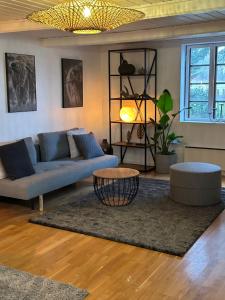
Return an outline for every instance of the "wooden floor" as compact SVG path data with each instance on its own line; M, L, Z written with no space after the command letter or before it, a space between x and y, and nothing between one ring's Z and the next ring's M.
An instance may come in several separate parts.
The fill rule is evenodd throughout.
M102 300L106 299L115 300L162 300L166 299L171 300L179 299L196 300L210 300L225 299L225 211L220 215L183 258L178 257L110 241L28 223L28 219L31 215L31 209L14 204L0 203L0 263L17 269L27 271L37 275L42 275L60 281L73 284L78 287L88 289L89 293L88 300Z

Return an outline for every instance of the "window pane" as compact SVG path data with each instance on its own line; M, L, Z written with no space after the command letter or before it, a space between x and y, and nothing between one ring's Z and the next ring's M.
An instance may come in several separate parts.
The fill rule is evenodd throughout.
M208 84L190 84L190 101L208 101L209 95L209 89Z
M216 106L215 117L217 119L225 119L225 103L223 102L216 102Z
M217 66L217 72L216 81L219 82L225 82L225 66L224 66L220 65L222 66Z
M204 48L200 47L202 48L191 48L191 64L194 65L198 65L209 64L210 62L210 48L208 47Z
M216 84L216 101L225 101L225 84Z
M225 46L220 46L222 47L217 47L217 63L220 64L225 64Z
M209 115L208 102L191 102L190 104L191 110L190 108L190 113L189 118L194 119L205 119L209 118Z
M191 73L190 78L190 82L193 83L208 83L209 79L209 67L205 66L198 67L194 67L192 66L190 71Z

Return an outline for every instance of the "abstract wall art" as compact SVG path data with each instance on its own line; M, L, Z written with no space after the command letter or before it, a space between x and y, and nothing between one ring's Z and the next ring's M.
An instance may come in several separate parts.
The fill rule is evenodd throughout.
M16 112L22 112L35 111L37 110L36 91L35 61L35 57L32 55L19 54L11 53L5 53L6 67L7 89L8 111L9 113Z
M83 65L81 60L69 59L62 59L62 76L63 98L63 108L82 107L83 107Z

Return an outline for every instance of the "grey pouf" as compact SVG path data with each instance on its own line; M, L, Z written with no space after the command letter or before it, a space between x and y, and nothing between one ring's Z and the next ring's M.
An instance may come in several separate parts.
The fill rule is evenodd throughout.
M221 201L220 197L221 185L221 168L217 165L207 163L195 162L184 162L175 164L170 167L170 196L174 201L188 205L197 206L206 206L215 204Z

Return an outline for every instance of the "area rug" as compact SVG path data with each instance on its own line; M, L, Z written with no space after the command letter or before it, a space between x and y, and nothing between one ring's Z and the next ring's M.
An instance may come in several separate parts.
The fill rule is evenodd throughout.
M31 274L24 272L12 269L4 266L0 266L0 299L3 300L63 300L83 300L89 293L85 290L79 289L71 285L61 283L41 277L35 276Z
M179 256L183 256L193 244L221 212L225 206L225 189L221 189L221 195L222 201L220 204L208 207L192 207L176 203L169 198L169 182L164 180L159 180L140 178L139 190L135 199L130 205L122 207L109 207L104 205L98 200L93 192L80 196L74 196L74 200L70 204L66 204L58 207L54 210L32 218L30 221L34 223L90 235L155 250Z

